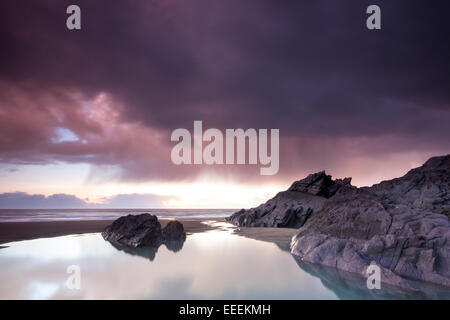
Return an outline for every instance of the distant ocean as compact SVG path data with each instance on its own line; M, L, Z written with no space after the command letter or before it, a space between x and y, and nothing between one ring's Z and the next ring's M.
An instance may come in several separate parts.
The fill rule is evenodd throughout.
M0 222L22 222L45 221L58 221L81 220L108 220L115 219L121 216L131 214L150 213L155 215L159 218L204 218L208 219L228 217L237 210L233 209L0 209Z

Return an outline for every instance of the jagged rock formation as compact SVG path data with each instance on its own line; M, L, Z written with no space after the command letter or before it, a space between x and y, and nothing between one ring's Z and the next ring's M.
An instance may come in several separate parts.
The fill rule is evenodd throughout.
M251 227L277 227L298 228L302 226L311 215L315 211L319 210L324 204L326 199L334 195L342 186L349 185L351 179L347 178L342 180L332 180L330 176L323 171L308 176L305 179L294 182L288 190L279 193L273 198L258 207L247 210L242 209L231 216L227 220L238 226Z
M434 157L428 160L423 166L411 170L403 177L379 183L367 189L379 196L381 201L386 205L395 206L407 206L411 208L445 214L450 217L450 156L443 156L441 157Z
M366 276L366 269L372 261L381 267L382 282L411 289L406 279L419 280L450 287L450 185L449 181L450 163L450 155L430 159L422 166L408 172L405 176L365 188L358 188L351 186L348 178L330 184L331 179L323 178L323 173L317 173L293 184L295 192L302 194L298 198L308 196L322 198L322 203L314 208L307 202L282 201L279 195L269 201L273 206L284 205L277 214L279 220L293 215L289 211L290 206L309 208L309 213L302 223L297 235L292 238L291 253L304 262L323 265ZM272 215L276 209L263 211L264 205L257 208L239 212L230 217L230 221L241 226L282 226L265 217Z
M335 194L341 187L346 185L350 185L351 178L340 179L332 180L330 176L325 174L325 170L317 173L308 175L305 179L300 180L293 183L288 190L292 192L300 192L322 197L329 198Z
M110 225L106 227L102 234L103 238L117 246L122 246L134 248L141 247L158 247L164 243L171 248L181 248L182 244L187 237L182 224L177 221L172 221L168 223L166 227L162 230L161 225L156 216L144 213L145 214L123 216L117 219Z

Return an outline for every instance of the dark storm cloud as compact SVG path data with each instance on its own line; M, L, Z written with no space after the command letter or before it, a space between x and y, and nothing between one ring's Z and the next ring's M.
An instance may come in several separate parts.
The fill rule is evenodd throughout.
M434 1L432 5L424 1L376 1L382 11L382 31L370 31L365 28L366 8L371 3L364 1L174 1L76 1L82 11L82 30L73 32L65 28L65 8L73 2L55 1L3 1L0 5L1 70L0 112L11 115L1 131L0 158L6 161L28 159L78 161L120 165L124 170L123 177L132 179L175 178L198 173L190 168L175 168L170 163L170 131L180 127L191 128L193 120L203 120L204 127L233 128L280 128L281 136L280 175L288 176L314 168L319 163L325 168L337 168L351 157L380 157L410 151L418 154L447 153L450 134L450 62L450 29L446 16L450 8L448 1ZM79 111L81 101L93 101L102 93L109 96L120 113L118 122L135 126L136 131L121 127L122 136L108 134L101 120L94 121ZM54 146L51 142L56 127L65 125L80 136L80 141ZM21 92L14 105L8 102L18 87L26 91L27 100ZM154 148L136 142L139 132ZM65 115L62 125L55 108ZM151 142L156 132L162 135L157 142ZM27 120L28 109L36 116ZM45 108L38 106L40 101L45 101Z

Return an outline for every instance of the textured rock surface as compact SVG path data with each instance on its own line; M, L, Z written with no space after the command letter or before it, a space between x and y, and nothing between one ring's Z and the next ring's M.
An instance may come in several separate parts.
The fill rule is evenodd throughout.
M445 156L441 157L435 157L428 160L423 166L411 170L403 177L387 181L384 181L367 189L380 196L380 200L386 205L392 206L403 205L413 208L423 210L444 214L450 217L450 177L449 173L450 163L450 156Z
M349 185L351 181L351 178L340 179L332 180L330 176L325 174L325 170L317 173L311 174L304 179L294 182L287 191L297 192L301 192L313 195L322 197L329 198L335 194L342 186Z
M372 187L359 189L351 186L346 186L339 189L334 196L327 200L323 207L312 215L292 240L291 252L305 262L318 264L360 274L364 276L368 265L374 261L382 270L382 282L404 287L409 287L406 278L434 283L450 287L450 258L449 185L450 156L431 158L422 167L411 170L404 177L386 181Z
M297 228L301 227L314 211L316 211L322 207L327 199L333 195L343 186L350 184L350 178L332 181L331 176L327 175L323 171L310 175L302 180L294 182L288 190L277 194L276 196L258 207L247 210L242 209L231 216L227 220L236 225L247 227L278 227Z
M111 225L107 226L102 233L104 239L111 242L117 246L122 246L134 248L141 247L158 247L165 242L169 249L181 249L182 245L186 238L186 234L182 224L177 221L170 221L163 230L157 218L155 215L145 214L123 216L114 221Z
M293 184L288 192L298 193L297 200L282 200L281 193L260 207L235 213L229 220L237 225L252 226L287 226L278 222L290 216L290 207L307 208L308 213L303 219L295 218L301 227L291 243L291 252L297 259L306 263L317 264L359 274L365 277L367 268L372 262L381 267L382 282L393 285L409 288L408 279L423 281L450 287L450 185L449 181L450 163L450 155L430 159L422 166L408 172L405 176L378 184L371 187L359 188L350 185L349 179L331 181L325 177L323 172L315 174ZM265 209L267 204L277 207L281 211L276 214L278 220L269 218L275 210ZM310 201L305 201L306 196L314 197L316 206L312 206Z
M178 221L170 221L165 227L162 231L163 237L166 241L185 241L186 237L186 234L184 230L183 224Z
M149 246L157 247L163 243L163 239L161 225L156 216L148 214L142 214L138 215L129 215L118 218L110 225L106 227L102 234L104 239L113 243L130 247Z

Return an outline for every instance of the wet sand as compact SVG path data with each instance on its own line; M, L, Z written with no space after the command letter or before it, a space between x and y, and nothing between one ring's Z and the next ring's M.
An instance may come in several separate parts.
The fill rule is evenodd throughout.
M84 220L82 221L59 221L37 222L4 222L0 223L0 249L6 247L1 245L9 242L61 236L77 234L102 232L107 225L111 224L114 220ZM257 240L269 242L273 243L283 250L290 251L290 243L292 236L296 233L297 229L279 228L242 228L233 226L222 219L188 218L190 219L178 219L183 225L187 234L198 233L213 230L219 230L232 231L234 234ZM163 228L171 219L159 219Z
M253 228L245 227L240 227L233 232L238 235L253 239L262 241L271 242L277 245L281 249L285 251L290 251L290 243L292 238L296 233L298 229L286 228L274 228L252 227Z
M16 241L61 236L73 234L93 233L102 232L107 225L111 224L113 220L86 220L82 221L59 221L37 222L6 222L0 223L0 244ZM202 232L214 229L214 227L201 222L206 220L204 219L196 219L193 218L189 219L177 219L182 222L187 233L195 233ZM169 219L158 219L163 227L168 223ZM220 219L213 219L216 221L220 221Z

